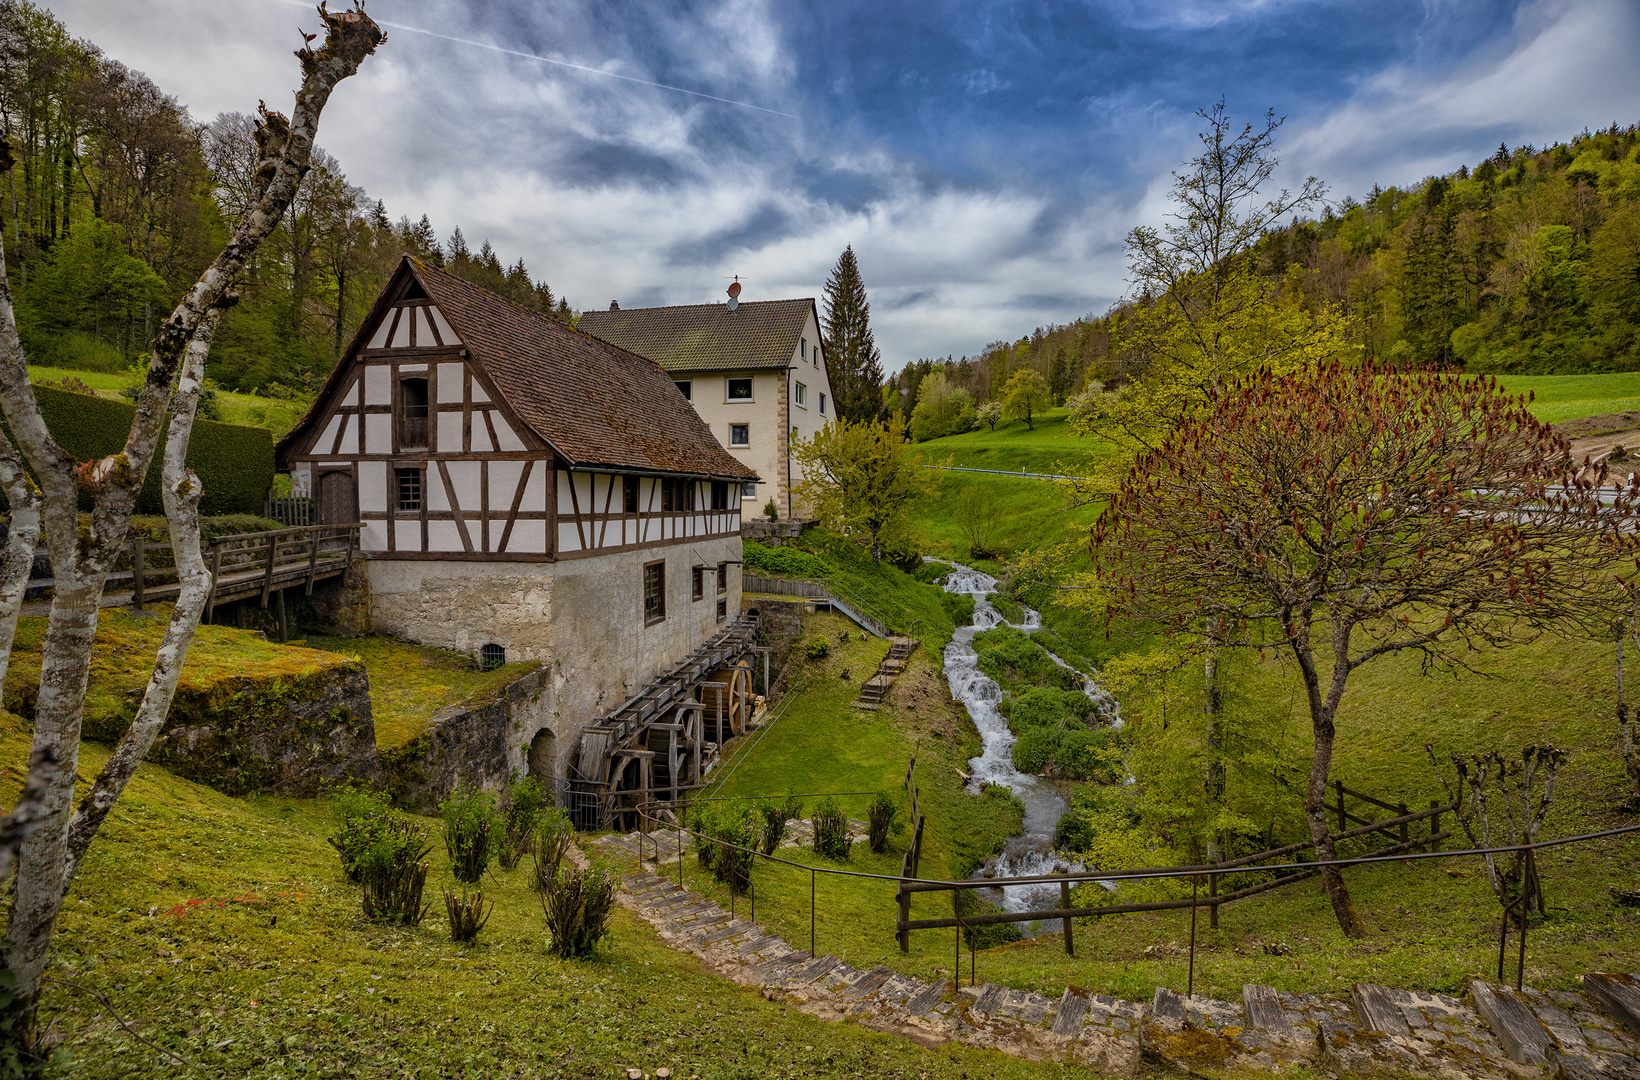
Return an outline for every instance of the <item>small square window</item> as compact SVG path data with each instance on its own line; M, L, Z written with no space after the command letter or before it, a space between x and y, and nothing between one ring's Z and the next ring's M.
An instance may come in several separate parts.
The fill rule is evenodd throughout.
M806 386L804 383L797 382L795 385L795 401L798 406L807 408Z
M634 476L623 476L623 514L636 514L639 509L639 478Z
M823 415L826 411L826 395L822 393L819 395L818 404L818 411Z
M729 424L729 447L749 447L749 424Z
M704 597L705 591L704 581L705 577L705 567L694 567L692 574L692 600L699 601Z
M643 597L645 625L650 625L664 620L666 616L664 588L664 562L657 561L646 565L643 570Z
M741 483L741 496L744 498L751 498L756 496L756 481L746 481Z
M719 623L726 620L727 610L726 600L721 599L717 602L716 619Z
M727 591L728 573L728 563L720 563L717 568L716 575L717 593L722 594Z
M726 380L727 386L726 398L730 401L743 401L748 402L753 400L753 379L749 378L731 378Z
M681 381L676 381L675 385L686 400L692 400L692 380L683 380Z
M395 470L397 483L397 509L402 512L411 511L420 511L422 507L422 474L420 468L400 468Z

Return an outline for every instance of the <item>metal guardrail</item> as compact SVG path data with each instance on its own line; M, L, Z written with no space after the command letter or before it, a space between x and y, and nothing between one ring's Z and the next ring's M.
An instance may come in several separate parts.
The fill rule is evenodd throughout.
M885 619L851 590L831 579L787 579L742 575L742 591L746 592L793 596L824 602L836 608L867 631L886 641L895 635Z

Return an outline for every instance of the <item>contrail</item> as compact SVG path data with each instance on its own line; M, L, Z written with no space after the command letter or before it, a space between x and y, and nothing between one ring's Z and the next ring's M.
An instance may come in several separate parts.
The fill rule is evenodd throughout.
M649 87L672 91L715 102L726 104L795 120L800 118L794 115L745 102L721 97L681 87L638 78L540 55L506 48L485 42L457 37L402 24L376 19L378 25L385 28L422 35L445 41L483 49L506 55L522 58ZM300 0L278 0L287 5L308 8L315 6Z

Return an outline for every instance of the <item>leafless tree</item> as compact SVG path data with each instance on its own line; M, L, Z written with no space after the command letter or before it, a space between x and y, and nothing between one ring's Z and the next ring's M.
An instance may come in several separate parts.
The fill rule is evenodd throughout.
M60 763L44 797L40 827L22 846L5 943L5 965L14 980L12 1030L29 1041L45 963L61 904L89 844L163 725L210 583L198 551L197 509L201 488L184 461L211 333L234 298L234 282L285 212L309 163L320 114L336 85L352 74L385 37L361 7L333 14L320 4L326 34L322 46L299 49L303 78L291 117L260 109L255 196L233 236L166 320L151 344L150 360L125 448L97 462L77 463L59 446L45 425L30 385L14 316L12 297L0 260L0 403L14 440L0 438L0 479L23 473L23 460L39 481L44 535L51 554L55 580L34 723L34 749L53 751ZM163 495L184 583L139 712L76 813L73 806L83 708L100 600L107 575L126 536L140 487L158 445L167 408L173 417L164 450ZM88 525L80 525L76 497L83 486L94 496ZM0 584L0 597L10 594L11 581Z
M1498 751L1475 755L1452 755L1455 777L1451 782L1440 768L1431 745L1426 744L1426 753L1452 803L1459 821L1474 848L1534 844L1553 800L1556 781L1568 755L1564 750L1545 745L1526 746L1518 761L1505 759ZM1541 915L1545 910L1543 895L1524 851L1515 851L1508 871L1500 873L1495 853L1483 855L1487 878L1501 906L1511 905L1510 889L1533 899Z

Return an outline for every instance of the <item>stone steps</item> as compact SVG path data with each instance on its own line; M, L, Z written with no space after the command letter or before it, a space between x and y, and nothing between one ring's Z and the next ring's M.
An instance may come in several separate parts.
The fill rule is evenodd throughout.
M1640 1080L1640 977L1625 974L1584 976L1584 993L1514 990L1476 980L1465 999L1358 983L1347 999L1287 993L1249 983L1238 1002L1184 996L1159 986L1151 1002L1139 1003L1067 988L1056 998L990 983L966 988L944 978L929 983L881 966L862 972L835 955L814 956L663 877L639 869L625 880L621 902L651 923L671 946L696 954L725 976L824 1019L845 1019L926 1041L958 1041L1020 1055L1071 1061L1108 1075L1144 1075L1160 1064L1187 1071L1235 1068L1278 1072L1296 1065L1339 1075L1436 1077L1445 1080L1524 1080L1546 1074L1569 1080Z

